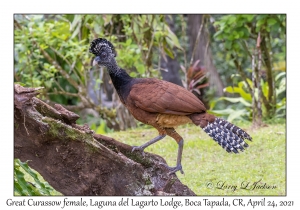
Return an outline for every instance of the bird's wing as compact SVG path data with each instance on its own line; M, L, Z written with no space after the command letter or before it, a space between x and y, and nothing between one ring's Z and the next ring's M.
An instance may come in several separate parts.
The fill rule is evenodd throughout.
M139 79L136 83L132 85L129 95L130 100L139 108L149 112L160 113L165 114L188 115L193 113L197 113L205 111L206 109L203 103L193 94L184 88L182 87L166 81L155 79Z

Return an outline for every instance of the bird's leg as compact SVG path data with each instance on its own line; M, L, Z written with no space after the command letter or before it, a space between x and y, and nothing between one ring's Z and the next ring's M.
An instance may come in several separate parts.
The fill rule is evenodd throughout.
M182 139L178 144L177 162L176 166L174 167L169 167L169 166L165 164L161 164L167 167L170 171L169 174L172 174L178 172L176 171L180 171L183 175L184 173L182 169L181 161L182 157L183 147L184 140Z
M167 135L163 134L162 134L158 136L149 141L144 144L140 146L133 146L132 152L136 150L137 150L141 151L144 156L144 149L152 144L153 144L158 141L162 139Z
M174 167L170 167L167 165L162 163L161 165L163 165L167 167L170 171L169 174L172 174L178 172L176 171L180 171L183 175L184 174L181 163L183 148L184 142L183 138L172 128L173 129L166 129L168 135L175 139L178 144L177 162L176 166Z

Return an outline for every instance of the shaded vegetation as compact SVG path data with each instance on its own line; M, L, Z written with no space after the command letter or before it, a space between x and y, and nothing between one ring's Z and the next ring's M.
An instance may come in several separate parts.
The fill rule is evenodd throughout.
M209 88L206 80L201 83L197 77L188 71L192 65L196 48L188 43L204 44L196 40L191 43L187 30L197 26L187 22L187 15L36 15L26 15L16 14L14 20L15 32L15 67L14 76L15 82L32 87L44 86L44 90L40 97L44 100L65 105L70 110L80 112L81 117L80 124L88 123L98 132L136 127L137 123L122 106L110 82L105 70L91 69L90 63L92 56L88 52L88 47L91 40L98 37L106 37L116 46L118 63L134 77L161 77L161 71L168 71L160 66L162 61L167 62L174 57L182 67L175 70L181 78L183 85L208 102L207 106L212 108L218 114L231 120L237 119L244 120L269 119L279 117L285 117L285 103L286 99L285 78L281 74L286 71L285 63L286 57L286 15L251 15L203 15L200 23L199 38L209 32L209 41L204 48L212 50L215 66L226 88L226 97L221 99L215 97L214 90ZM251 95L246 98L241 94L242 99L238 97L241 91ZM194 68L210 71L203 66ZM206 78L206 74L202 74L200 78ZM200 89L205 87L200 96ZM234 116L230 115L234 111Z

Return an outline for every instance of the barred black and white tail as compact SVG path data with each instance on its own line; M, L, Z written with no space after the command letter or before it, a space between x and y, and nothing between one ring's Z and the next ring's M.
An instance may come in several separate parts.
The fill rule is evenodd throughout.
M221 146L228 152L232 152L237 153L244 150L249 145L243 139L247 139L251 141L252 139L249 134L248 134L240 128L234 125L223 119L217 118L212 122L207 124L203 129L207 134L211 137Z

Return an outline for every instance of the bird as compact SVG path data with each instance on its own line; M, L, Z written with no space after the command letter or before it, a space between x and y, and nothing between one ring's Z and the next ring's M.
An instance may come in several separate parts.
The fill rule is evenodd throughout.
M174 174L178 171L184 174L183 168L181 163L183 151L184 139L175 130L178 126L186 124L193 124L201 128L216 142L229 153L239 153L249 146L245 141L245 139L252 141L251 136L242 129L229 122L224 119L220 118L208 113L203 103L192 93L185 88L169 82L155 78L133 78L125 70L118 66L116 59L117 53L112 43L104 38L96 38L90 43L89 52L93 54L92 65L100 67L106 67L120 100L133 116L137 120L145 124L153 126L158 132L157 136L144 144L132 147L132 152L139 151L143 153L145 148L161 140L166 136L170 136L177 142L178 146L177 159L175 167L171 167L166 164L160 163L169 170L168 174Z

